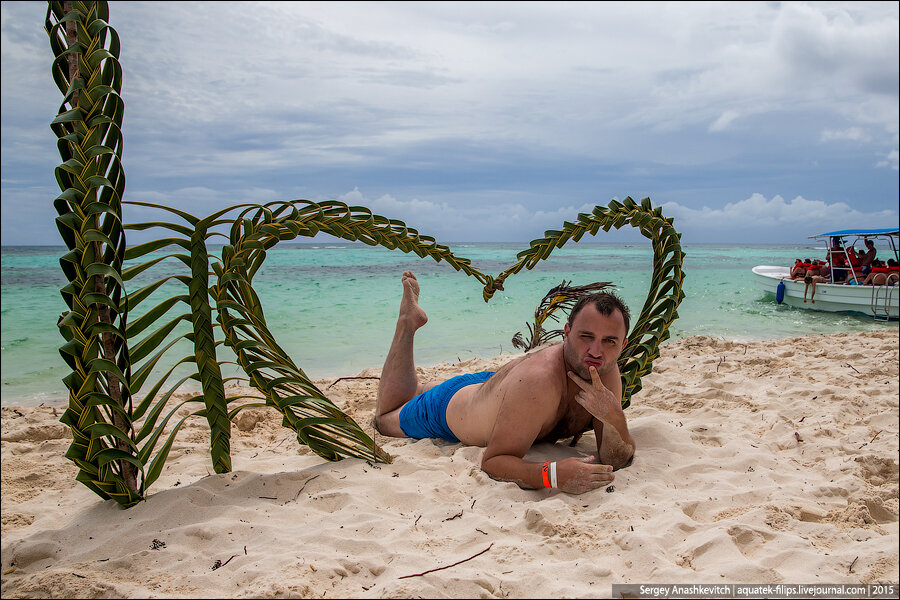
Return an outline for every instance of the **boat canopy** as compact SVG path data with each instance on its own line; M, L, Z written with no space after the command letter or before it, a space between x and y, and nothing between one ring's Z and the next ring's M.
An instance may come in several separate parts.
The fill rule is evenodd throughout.
M855 235L860 236L883 236L900 235L900 229L896 228L880 229L851 229L829 232L810 236L810 238L818 238L840 236L851 236Z

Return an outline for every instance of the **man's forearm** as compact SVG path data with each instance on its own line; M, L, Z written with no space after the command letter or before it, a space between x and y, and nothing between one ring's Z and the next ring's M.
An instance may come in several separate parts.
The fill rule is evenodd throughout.
M492 478L497 480L513 482L523 489L539 489L544 488L540 464L528 462L518 457L510 455L496 455L482 462L481 469Z
M623 414L611 422L602 422L602 438L598 446L599 459L601 463L611 465L615 470L628 466L633 458L635 450L635 443L628 430L627 423Z

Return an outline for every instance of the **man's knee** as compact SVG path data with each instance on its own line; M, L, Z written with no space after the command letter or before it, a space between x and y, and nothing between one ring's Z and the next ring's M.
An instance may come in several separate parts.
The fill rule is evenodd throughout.
M374 425L376 430L379 434L386 435L384 429L385 431L385 420L383 415L376 415L374 418Z
M390 413L380 415L376 415L374 421L376 431L382 435L392 437L407 437L400 426L399 419L400 408Z

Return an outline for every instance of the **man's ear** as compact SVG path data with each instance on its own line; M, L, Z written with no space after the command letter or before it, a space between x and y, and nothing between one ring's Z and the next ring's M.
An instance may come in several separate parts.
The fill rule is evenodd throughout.
M564 326L564 339L567 338L570 332L570 327L568 323L567 322Z

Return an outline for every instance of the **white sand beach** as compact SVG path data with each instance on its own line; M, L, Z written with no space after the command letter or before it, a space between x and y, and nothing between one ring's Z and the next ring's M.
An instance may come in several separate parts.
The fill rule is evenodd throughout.
M549 490L530 491L490 478L479 469L482 450L441 441L375 438L395 458L392 464L372 464L355 458L329 464L299 445L276 412L258 409L239 415L233 429L233 473L212 474L206 422L195 418L180 432L164 471L144 502L128 510L103 500L75 480L75 467L63 457L71 438L56 406L2 408L2 598L39 597L370 597L529 598L609 597L614 583L898 583L898 337L895 330L740 343L696 336L668 343L626 413L638 450L632 466L617 472L613 486L576 496ZM359 378L315 383L370 432L377 381ZM469 371L498 368L510 355L420 369L423 377L436 379ZM573 449L564 444L534 446L527 459L595 453L594 435L588 432ZM378 367L346 376L377 377Z

